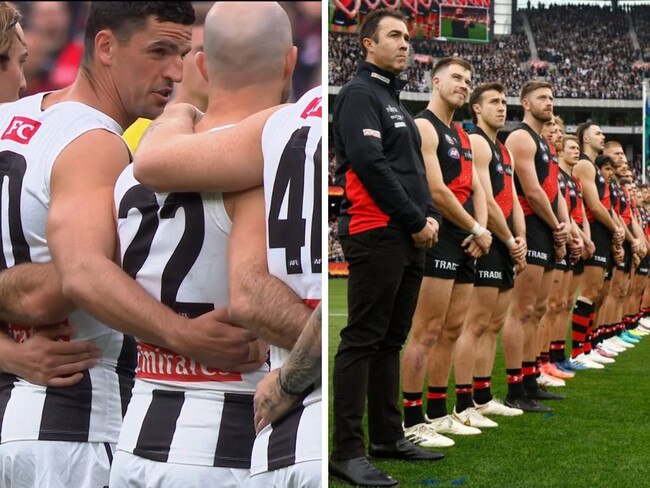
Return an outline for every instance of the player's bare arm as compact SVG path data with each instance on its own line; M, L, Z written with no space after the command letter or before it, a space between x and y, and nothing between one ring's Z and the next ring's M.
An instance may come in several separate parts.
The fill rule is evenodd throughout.
M255 419L255 428L258 433L267 425L283 416L295 406L301 392L320 379L321 375L321 304L319 304L307 322L287 361L282 367L269 373L258 385L254 399Z
M440 164L436 153L438 145L438 136L435 130L428 121L421 119L416 119L415 121L420 133L422 141L421 147L425 165L428 185L431 192L435 205L440 211L443 217L461 228L470 232L478 222L466 211L451 190L445 185L440 167Z
M0 319L9 322L32 325L36 326L55 323L61 321L74 309L74 305L62 295L60 279L53 263L25 263L11 267L0 272Z
M228 252L229 284L229 312L233 322L246 327L263 340L277 346L288 349L293 347L312 311L287 285L277 278L269 274L267 262L265 213L263 189L260 187L232 196L234 206L233 225L229 235Z
M618 228L618 224L614 221L606 209L600 201L594 179L596 174L593 164L588 161L580 160L575 167L572 174L580 181L582 188L585 203L588 206L595 218L597 220L604 225L613 233L617 232Z
M226 370L242 370L255 369L262 360L262 354L254 336L249 331L223 323L228 316L222 311L211 312L191 321L177 314L151 296L115 263L117 234L115 229L113 194L116 179L129 161L126 145L117 135L105 131L95 130L82 135L61 152L54 165L51 177L51 206L49 211L47 228L49 244L54 262L61 277L64 295L102 321L126 333L197 359L207 365ZM87 154L95 154L94 158L88 158Z
M474 133L469 135L473 150L472 154L475 173L479 180L482 188L484 191L488 217L487 222L487 228L504 243L507 244L514 238L511 232L501 209L494 198L489 172L489 166L492 156L492 151L487 141L481 136Z
M535 167L535 154L537 149L535 143L529 134L524 131L515 131L510 135L506 141L506 145L517 163L515 170L523 189L526 198L535 214L554 230L559 226L559 222L554 213L547 196L539 183Z
M161 115L141 141L134 160L134 175L142 184L156 192L181 191L242 191L262 184L263 158L260 141L265 123L269 117L283 106L277 106L257 113L245 119L231 129L215 132L194 133L194 115L197 111L190 112L185 104L177 104Z

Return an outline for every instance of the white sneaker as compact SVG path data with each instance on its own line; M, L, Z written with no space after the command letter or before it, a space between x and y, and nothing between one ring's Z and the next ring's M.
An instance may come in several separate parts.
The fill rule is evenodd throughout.
M514 416L518 416L523 414L525 412L523 410L516 408L509 407L505 405L500 401L493 397L490 401L484 404L478 404L474 402L475 407L477 412L484 416L489 415Z
M634 345L622 340L617 336L613 336L612 338L608 339L608 343L614 344L615 346L625 348L623 349L628 349L634 347Z
M603 349L607 352L616 356L625 350L624 348L616 346L616 345L607 341L604 341L597 345L597 348Z
M422 447L449 447L455 444L453 440L438 433L434 429L431 424L425 423L421 423L404 429L405 436L409 441Z
M481 433L480 429L473 427L464 425L450 415L438 418L430 419L425 415L426 420L436 432L442 434L465 435L476 435Z
M596 351L591 351L593 352L588 355L591 360L591 361L602 364L611 364L615 362L616 361L612 358L608 358L601 355Z
M498 427L497 423L479 413L475 408L471 407L466 409L461 413L457 413L454 406L452 417L466 426L469 426L479 428L491 428Z
M540 376L537 378L537 382L540 386L551 387L559 387L567 385L564 380L559 378L555 378L545 374L546 373L540 372Z
M587 356L583 353L575 358L571 359L572 362L590 369L604 369L604 366L591 360L589 356Z

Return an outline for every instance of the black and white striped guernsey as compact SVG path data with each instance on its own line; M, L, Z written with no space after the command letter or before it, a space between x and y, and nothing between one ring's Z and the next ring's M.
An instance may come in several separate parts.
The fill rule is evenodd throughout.
M148 459L161 462L248 469L255 436L252 399L257 383L269 371L266 364L253 373L234 373L219 371L202 365L194 360L155 345L138 342L138 365L135 385L117 449ZM122 263L123 268L153 296L179 313L192 318L228 304L228 281L227 248L231 223L220 193L154 193L140 185L134 177L132 167L127 167L117 181L115 192Z
M267 218L267 259L270 273L282 280L300 297L314 308L320 300L322 291L321 198L322 177L321 172L322 125L321 90L318 86L308 92L296 103L279 110L270 117L263 130L262 143L264 158L264 188ZM319 383L302 399L301 406L286 417L262 430L255 440L251 470L252 475L285 467L301 462L321 459L322 391ZM271 346L271 369L279 368L286 360L290 351Z
M73 340L92 341L101 351L101 358L96 366L84 372L83 379L74 386L62 388L36 386L9 374L0 374L0 442L23 440L44 440L117 443L123 415L130 397L135 365L135 345L133 339L102 324L85 311L75 310L66 320L75 332ZM38 94L0 107L0 169L3 191L0 199L2 246L0 269L27 262L42 263L52 261L46 238L47 215L50 202L50 176L55 159L69 143L86 132L100 128L120 135L122 130L114 120L89 106L76 102L60 102L43 111L41 105L44 94ZM32 329L16 324L9 324L9 331L15 340L23 341L32 333Z

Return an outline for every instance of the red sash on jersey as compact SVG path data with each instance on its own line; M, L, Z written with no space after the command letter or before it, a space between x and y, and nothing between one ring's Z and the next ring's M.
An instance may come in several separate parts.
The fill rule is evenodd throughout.
M469 137L460 124L454 123L461 143L460 159L461 169L460 173L455 179L450 182L448 186L463 206L472 195L472 185L473 165L471 160L465 157L466 153L471 154L471 145Z
M621 189L626 199L627 203L624 211L620 214L625 224L629 226L631 223L632 218L631 215L631 209L632 201L630 195L625 188L621 187ZM621 206L621 200L619 197L619 211Z
M181 355L168 349L142 342L138 342L138 362L136 372L136 377L142 379L151 379L167 381L190 382L203 382L207 381L220 382L242 381L241 373L225 372L205 366L193 359Z
M576 187L576 206L571 211L570 216L577 224L581 226L583 221L583 215L582 210L583 206L582 189L579 180L575 179L574 180Z
M497 145L500 151L502 160L503 170L504 186L497 196L495 194L495 200L502 211L506 219L508 219L512 213L513 201L512 172L512 163L509 152L503 144L497 139Z

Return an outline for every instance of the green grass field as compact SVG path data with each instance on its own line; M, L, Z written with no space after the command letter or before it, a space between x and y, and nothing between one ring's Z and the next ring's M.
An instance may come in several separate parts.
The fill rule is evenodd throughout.
M475 22L475 26L469 29L469 36L467 41L484 42L488 42L488 35L486 26ZM452 21L448 18L443 18L441 24L441 36L450 39L455 39L452 35L452 30L451 25Z
M552 390L567 394L565 401L546 402L555 409L552 414L527 414L515 418L491 417L500 424L495 430L484 429L481 435L471 438L455 436L456 446L444 449L446 459L432 463L393 461L373 461L376 465L400 481L401 487L531 488L650 488L650 336L635 347L620 355L616 363L603 370L590 370L577 373L576 378L567 381L567 387ZM339 332L346 322L346 280L334 279L329 281L329 356L330 386L334 355L339 341ZM493 375L493 393L499 398L504 398L507 389L502 354L499 345ZM454 397L452 385L447 408L453 408ZM330 487L348 486L330 478ZM332 402L330 397L329 402L330 447Z

